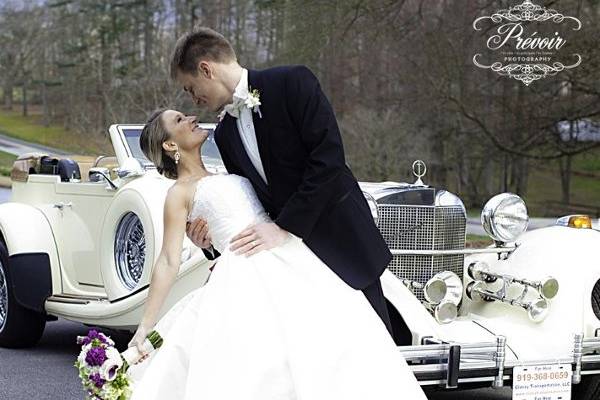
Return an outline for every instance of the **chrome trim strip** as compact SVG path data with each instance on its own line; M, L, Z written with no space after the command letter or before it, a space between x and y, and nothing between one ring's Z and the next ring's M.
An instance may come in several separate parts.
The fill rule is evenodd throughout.
M79 282L80 285L90 286L99 288L103 288L105 287L104 285L88 283L83 282Z
M582 364L583 346L584 338L583 333L578 333L574 335L574 342L573 361L575 365L575 368L573 372L572 379L572 384L577 384L581 382L581 370Z
M90 300L77 299L69 298L64 298L53 296L50 297L45 300L48 302L63 303L74 304L78 304L85 305L90 303Z
M505 336L496 336L496 343L450 343L413 346L398 346L398 349L409 364L409 366L418 379L420 374L443 373L449 370L448 361L442 361L449 359L449 353L452 346L461 345L461 355L459 372L471 372L489 370L497 371L494 375L469 378L458 378L459 383L491 381L493 387L502 387L507 379L511 379L513 373L505 374L505 368L510 370L515 367L526 365L569 364L573 365L573 384L580 383L582 375L600 374L600 370L591 370L583 371L582 366L593 363L600 363L600 341L600 337L585 338L581 332L573 336L573 351L571 357L534 360L506 360L506 352L507 344ZM421 386L436 385L447 385L446 380L424 380L419 382ZM437 340L433 339L429 342Z
M496 376L492 385L495 388L504 387L504 379L505 355L506 341L506 337L502 336L497 336L497 348L495 357L496 365L498 372L497 376Z
M76 304L80 304L85 305L91 302L104 302L108 301L108 297L90 296L80 296L64 294L54 295L47 298L46 301L62 303Z
M84 299L96 301L101 300L108 300L108 296L96 295L82 295L72 294L63 293L59 294L56 294L49 297L53 297L67 298L78 299Z
M471 249L465 248L466 249L446 250L410 250L390 249L391 255L461 255L478 254L497 253L497 254L513 252L518 247L514 246L507 246L503 247L495 248Z

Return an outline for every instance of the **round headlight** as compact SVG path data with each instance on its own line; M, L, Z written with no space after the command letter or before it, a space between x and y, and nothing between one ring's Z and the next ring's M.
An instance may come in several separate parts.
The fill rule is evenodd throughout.
M502 193L491 198L485 205L481 214L481 222L487 234L496 241L503 242L510 242L514 241L526 230L529 220L525 203L519 196L511 193Z

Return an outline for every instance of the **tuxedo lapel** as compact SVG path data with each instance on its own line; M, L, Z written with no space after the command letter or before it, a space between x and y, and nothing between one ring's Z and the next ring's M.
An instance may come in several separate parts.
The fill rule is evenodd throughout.
M264 93L262 79L260 79L260 71L248 69L248 78L249 90L258 90L261 102L260 111L260 116L258 112L252 112L253 123L258 146L259 153L267 181L271 183L269 146L270 130L267 122L268 118L268 110L265 110L263 97Z
M253 165L244 147L240 137L235 118L227 114L226 114L221 122L222 126L222 132L220 132L220 136L224 136L225 141L230 144L234 157L237 161L241 170L245 173L247 178L253 183L254 187L262 191L265 196L269 197L269 190L262 178Z

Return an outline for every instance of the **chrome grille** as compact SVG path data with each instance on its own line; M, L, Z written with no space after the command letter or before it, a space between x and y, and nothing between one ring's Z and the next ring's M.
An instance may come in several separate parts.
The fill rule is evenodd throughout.
M378 204L379 218L378 227L390 249L401 250L447 250L464 249L465 243L466 218L462 207L456 206L423 206ZM454 272L462 278L463 274L464 255L394 255L392 260L388 267L394 274L400 278L426 283L436 273L446 270ZM414 290L415 294L420 300L424 300L421 290Z

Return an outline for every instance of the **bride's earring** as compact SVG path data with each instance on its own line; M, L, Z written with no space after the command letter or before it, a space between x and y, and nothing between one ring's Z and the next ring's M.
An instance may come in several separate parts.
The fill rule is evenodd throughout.
M175 161L175 165L176 163L177 165L180 159L180 154L177 150L174 156Z

